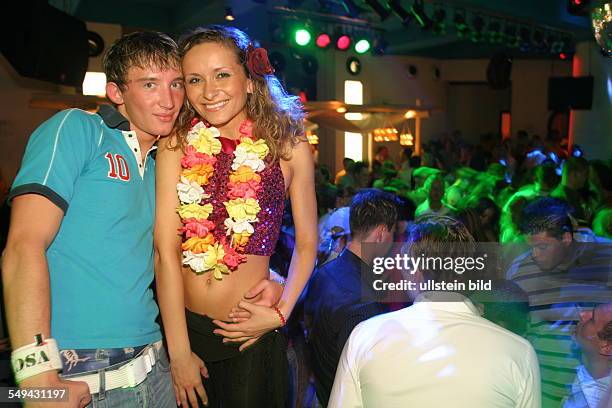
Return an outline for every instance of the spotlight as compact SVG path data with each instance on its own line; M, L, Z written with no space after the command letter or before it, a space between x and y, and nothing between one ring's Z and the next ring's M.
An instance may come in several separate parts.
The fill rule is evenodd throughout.
M391 12L384 7L376 0L365 0L365 3L370 6L375 13L380 17L381 21L383 21L387 19Z
M331 39L329 35L325 33L322 33L317 36L315 43L320 48L324 48L328 47L331 42Z
M433 24L431 20L425 12L424 4L423 0L415 0L411 8L411 12L417 22L423 30L429 29Z
M558 54L561 50L562 44L559 37L556 34L552 33L547 36L546 41L550 48L550 52L554 54Z
M303 28L296 30L294 34L294 39L297 45L301 46L305 46L309 44L311 40L312 37L309 31Z
M225 20L228 21L234 21L235 19L234 14L233 16L232 8L230 7L226 7Z
M518 43L517 28L515 25L511 24L506 24L503 36L507 46L512 47L518 47Z
M355 47L355 52L359 54L361 54L365 53L370 50L371 46L369 41L366 39L361 39L356 42Z
M501 26L499 22L497 21L490 21L487 27L487 33L489 42L494 44L496 43L500 43L502 38L500 30L501 30Z
M357 75L360 73L361 69L361 64L360 60L355 57L349 57L346 61L346 68L348 73L352 75Z
M399 0L390 0L388 4L392 11L399 17L402 22L403 25L408 25L411 21L413 19L413 15L404 9L401 5Z
M590 10L590 0L568 0L567 5L567 10L570 14L580 16L587 15Z
M436 9L434 13L433 18L434 23L433 25L433 29L436 34L445 34L446 32L446 12L443 8L439 7L441 8Z
M472 34L472 41L477 42L481 41L483 36L482 34L484 27L484 20L481 16L477 16L473 18L472 27L473 27Z
M345 51L349 48L351 44L351 40L349 36L345 34L341 34L337 39L336 42L336 47L338 50Z
M467 26L465 17L465 13L463 12L456 11L454 15L454 19L453 20L457 34L460 38L461 38L467 35L469 31L469 29Z

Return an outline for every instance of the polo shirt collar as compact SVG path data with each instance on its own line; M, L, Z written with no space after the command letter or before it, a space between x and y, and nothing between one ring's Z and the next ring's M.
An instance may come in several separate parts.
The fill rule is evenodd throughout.
M118 110L108 104L104 104L100 106L97 114L101 116L104 122L109 128L116 129L123 131L130 131L130 125L129 120L122 115Z

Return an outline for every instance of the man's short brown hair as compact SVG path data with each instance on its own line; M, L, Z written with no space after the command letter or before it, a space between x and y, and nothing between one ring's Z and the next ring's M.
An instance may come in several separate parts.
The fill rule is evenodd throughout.
M141 68L155 67L162 70L167 69L180 68L180 58L177 44L172 38L162 32L136 32L128 34L115 41L104 56L103 61L104 70L107 78L107 82L113 82L122 87L126 85L128 72L131 67L135 66Z

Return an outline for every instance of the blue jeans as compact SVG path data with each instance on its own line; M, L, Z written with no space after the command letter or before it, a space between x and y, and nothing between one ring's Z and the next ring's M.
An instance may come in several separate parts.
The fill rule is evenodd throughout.
M176 408L176 400L173 387L168 356L163 346L156 354L156 363L144 381L135 387L127 388L119 388L107 391L102 395L96 394L92 395L92 401L87 408L132 408ZM64 358L64 349L62 353L62 362L64 366L64 377L69 378L75 375L81 375L91 369L98 370L105 367L120 365L117 361L123 360L126 364L132 358L137 356L142 347L134 349L109 349L87 350L76 350L80 362L75 365L70 366Z

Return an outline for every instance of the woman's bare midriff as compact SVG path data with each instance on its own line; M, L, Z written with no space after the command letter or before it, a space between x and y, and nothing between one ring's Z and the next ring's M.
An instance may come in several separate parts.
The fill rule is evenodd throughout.
M244 294L261 280L269 277L269 256L248 255L246 262L239 265L238 269L227 275L223 274L223 280L216 280L210 272L199 275L194 274L190 268L183 268L185 303L186 308L191 311L215 319L227 321L231 309L244 299Z

